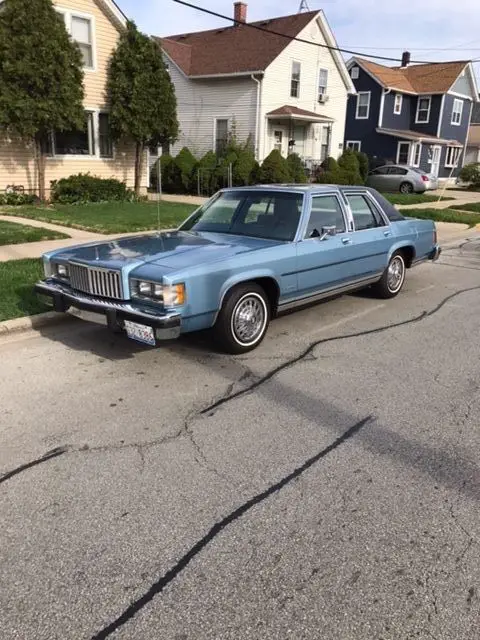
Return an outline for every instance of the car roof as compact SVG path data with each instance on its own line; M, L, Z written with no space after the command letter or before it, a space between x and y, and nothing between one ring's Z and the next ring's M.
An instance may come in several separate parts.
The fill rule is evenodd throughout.
M363 185L353 186L330 184L311 184L284 183L280 184L261 184L250 186L226 188L221 190L222 192L241 191L264 191L268 190L304 193L318 193L331 192L333 189L341 191L345 191L352 190L357 191L360 189L370 191L371 189Z

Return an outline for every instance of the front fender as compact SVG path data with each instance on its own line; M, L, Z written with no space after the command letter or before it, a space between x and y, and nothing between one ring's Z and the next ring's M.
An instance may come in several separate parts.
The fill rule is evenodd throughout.
M269 278L275 281L280 291L280 287L277 278L272 270L266 269L257 269L236 274L227 279L223 284L220 290L218 305L218 311L221 309L225 296L232 287L242 283L261 278Z

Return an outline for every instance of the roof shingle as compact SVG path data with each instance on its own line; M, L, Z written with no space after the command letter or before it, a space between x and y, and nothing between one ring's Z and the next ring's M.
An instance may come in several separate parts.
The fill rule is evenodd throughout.
M188 76L216 75L242 73L265 70L290 42L289 38L296 37L319 12L313 11L251 23L269 30L279 32L285 36L271 34L245 25L232 26L200 32L157 38L165 52L181 69Z
M357 62L380 82L384 87L417 94L444 93L448 91L469 61L460 61L413 65L404 68L384 66L361 58L354 58Z

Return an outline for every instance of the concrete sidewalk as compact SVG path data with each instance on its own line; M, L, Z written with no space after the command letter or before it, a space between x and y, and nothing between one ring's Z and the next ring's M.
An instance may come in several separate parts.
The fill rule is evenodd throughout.
M480 193L476 192L470 192L458 190L446 190L444 194L442 190L437 190L426 192L426 195L439 197L443 196L446 198L455 198L452 200L443 200L439 201L407 205L396 205L397 208L406 209L426 208L441 209L445 209L456 204L459 205L480 202Z

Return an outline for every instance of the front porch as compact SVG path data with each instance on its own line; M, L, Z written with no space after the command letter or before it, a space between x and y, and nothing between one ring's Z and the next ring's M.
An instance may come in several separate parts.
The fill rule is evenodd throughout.
M267 114L265 156L275 149L279 150L284 157L292 153L298 154L302 159L307 169L312 170L330 155L331 141L331 132L334 120L329 117L313 112L307 111L294 106L285 105Z

